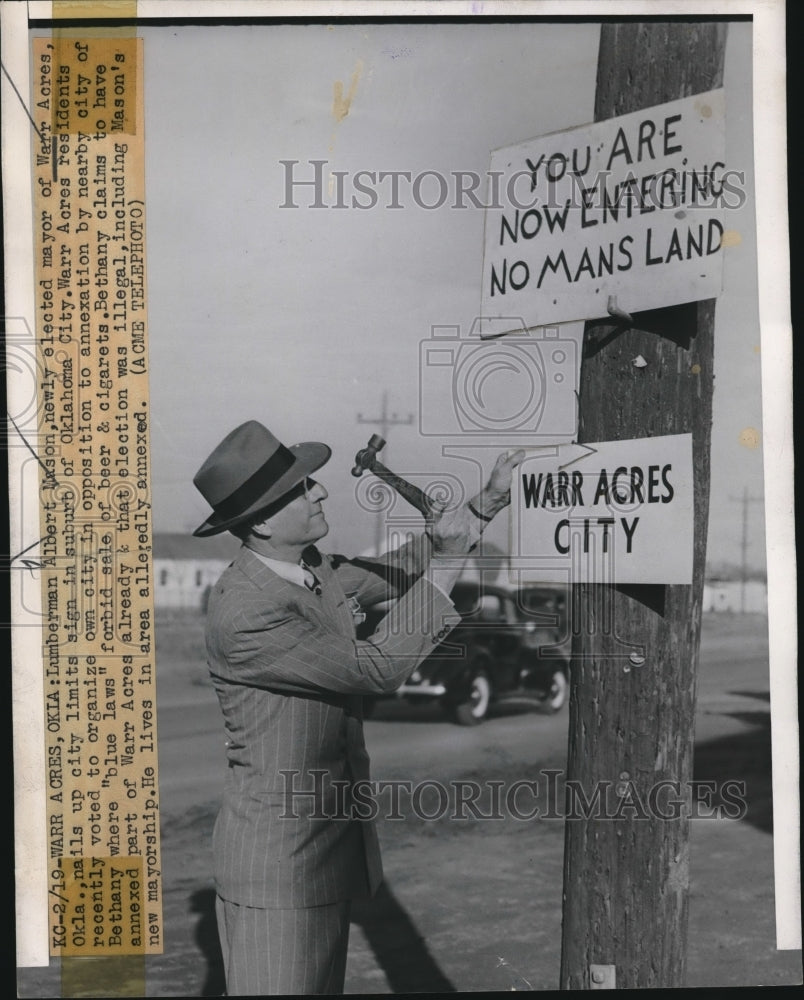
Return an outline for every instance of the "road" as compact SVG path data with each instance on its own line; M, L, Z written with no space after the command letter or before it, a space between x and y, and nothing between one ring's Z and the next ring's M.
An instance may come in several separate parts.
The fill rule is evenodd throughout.
M403 822L380 822L386 883L378 897L354 910L346 990L355 994L416 993L524 989L553 989L558 981L563 859L563 822L472 822L429 821L406 810ZM719 782L740 778L746 784L749 807L744 821L693 822L688 983L692 987L773 985L800 981L801 954L776 951L774 940L767 639L764 619L724 615L705 618L698 683L694 777ZM224 991L213 906L211 830L225 774L223 735L216 699L206 675L200 620L157 627L160 772L166 944L164 955L148 956L148 996L220 995ZM365 728L375 779L448 782L455 778L537 779L539 768L561 768L566 753L568 712L553 715L511 710L468 729L441 720L436 706L416 707L393 701L379 704ZM57 961L49 969L25 971L18 996L59 996Z
M528 710L509 710L474 727L460 727L441 719L437 706L414 706L394 701L376 706L374 718L365 722L365 737L371 758L373 777L400 780L449 779L485 765L496 770L520 761L555 761L567 743L567 711L552 716ZM183 701L171 700L159 710L159 766L163 816L174 815L214 799L223 785L225 765L224 734L214 693L211 688L196 686L187 690Z
M568 714L566 708L556 715L510 708L474 727L461 727L443 720L436 705L414 706L396 699L379 703L364 729L374 778L424 780L500 770L518 763L539 767L560 762L566 750ZM163 818L216 799L223 784L225 765L224 735L214 690L206 679L199 639L196 662L182 669L163 661L159 674L159 760ZM696 722L696 745L730 738L746 730L746 714L757 708L765 710L768 690L767 641L763 619L757 619L755 628L734 630L727 621L710 616L705 621L698 681L698 708Z

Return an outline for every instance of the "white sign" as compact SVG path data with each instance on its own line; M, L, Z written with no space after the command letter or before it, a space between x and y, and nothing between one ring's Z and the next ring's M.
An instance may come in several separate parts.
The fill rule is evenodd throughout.
M527 456L517 469L512 492L512 566L520 582L567 580L571 583L691 584L693 549L693 489L691 433L613 442L544 448Z
M529 327L606 316L611 295L616 298L616 308L631 312L718 296L721 289L722 250L737 238L723 224L724 209L740 206L745 197L740 174L726 165L724 133L725 109L723 90L716 90L598 123L534 139L492 152L485 224L481 315L493 318L516 315L524 317Z

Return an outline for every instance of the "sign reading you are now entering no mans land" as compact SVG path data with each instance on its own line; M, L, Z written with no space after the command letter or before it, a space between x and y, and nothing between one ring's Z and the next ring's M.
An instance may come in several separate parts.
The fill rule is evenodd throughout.
M739 207L744 197L741 174L725 162L724 95L720 89L579 128L543 136L492 152L485 225L481 314L492 319L515 315L523 317L529 327L606 316L609 296L616 295L618 308L630 312L715 297L721 290L723 248L740 241L724 222L729 207Z
M545 448L527 456L517 468L512 495L512 563L521 582L539 582L569 579L574 583L690 584L692 580L693 550L693 505L692 434L683 434L613 442Z

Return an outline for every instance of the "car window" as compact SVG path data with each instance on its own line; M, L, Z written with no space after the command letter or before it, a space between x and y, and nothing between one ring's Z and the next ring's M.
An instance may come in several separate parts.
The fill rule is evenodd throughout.
M559 638L555 629L537 627L532 632L528 633L529 641L530 645L537 648L546 647L551 647L559 645Z
M503 619L503 613L502 604L499 596L495 594L483 594L480 600L479 613L479 620L486 622L498 622Z
M472 623L497 623L506 619L505 604L501 595L493 592L484 592L477 586L458 585L454 588L450 596L457 610L465 621Z
M537 589L521 590L517 595L517 608L519 615L530 621L545 625L558 624L565 611L566 604L565 595L561 592Z
M458 586L452 591L450 596L459 614L464 617L471 616L479 611L480 595L477 589L473 587L462 587Z

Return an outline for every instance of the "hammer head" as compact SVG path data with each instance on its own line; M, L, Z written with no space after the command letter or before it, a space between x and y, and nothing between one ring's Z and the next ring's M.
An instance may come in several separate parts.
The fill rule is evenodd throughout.
M352 470L352 475L358 477L362 475L362 472L373 467L377 454L384 446L386 442L380 435L374 434L371 437L366 448L362 449L356 454L355 461L355 465Z

